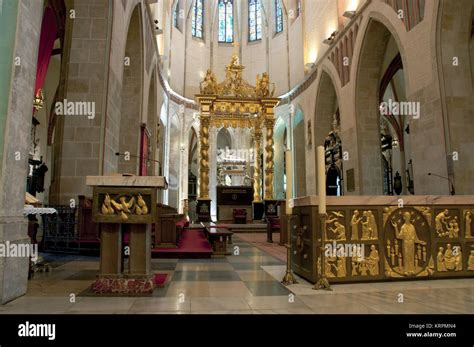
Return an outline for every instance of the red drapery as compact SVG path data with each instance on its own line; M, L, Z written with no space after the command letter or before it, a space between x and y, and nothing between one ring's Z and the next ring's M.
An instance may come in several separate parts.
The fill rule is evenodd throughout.
M46 76L53 48L54 48L54 43L57 37L58 28L54 11L51 7L47 6L45 9L43 17L41 31L37 63L37 68L35 88L35 97L39 92L43 86Z
M148 174L148 153L149 141L150 135L148 130L147 129L145 124L144 123L141 127L140 156L140 160L139 175L142 176L147 176Z

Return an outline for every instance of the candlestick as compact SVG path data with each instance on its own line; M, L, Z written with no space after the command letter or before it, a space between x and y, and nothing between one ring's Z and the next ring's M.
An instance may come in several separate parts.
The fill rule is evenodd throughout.
M292 205L290 202L293 196L293 170L292 155L291 150L287 149L285 152L286 170L286 214L288 215L292 215Z
M319 210L319 214L326 214L326 183L325 160L325 153L324 146L317 146L317 166L318 188Z

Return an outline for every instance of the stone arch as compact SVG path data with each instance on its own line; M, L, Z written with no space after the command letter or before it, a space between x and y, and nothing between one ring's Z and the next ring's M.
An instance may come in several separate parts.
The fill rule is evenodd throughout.
M148 107L147 112L143 114L143 118L142 122L147 125L146 126L150 133L149 143L150 151L150 159L155 160L159 160L157 157L157 145L156 147L158 133L157 132L159 125L159 118L157 104L157 90L156 71L154 68L150 76L150 81L148 91ZM149 166L148 175L156 175L160 168L158 163L154 161L150 161Z
M404 55L397 35L392 35L391 31L381 22L371 17L367 25L364 37L362 42L358 60L356 82L357 88L355 94L357 135L358 141L359 190L361 195L381 195L383 192L383 181L382 160L380 136L380 113L379 109L380 103L380 82L384 73L383 65L389 40L393 36L403 61ZM408 85L407 80L404 85Z
M143 45L141 4L139 4L133 9L128 28L124 57L121 98L119 142L119 153L129 152L132 156L140 156L139 146L140 142L140 129L142 116L143 90ZM138 174L139 162L138 158L131 157L130 160L125 160L122 155L118 162L118 172L124 172Z
M306 195L306 145L305 141L306 137L305 134L306 128L303 111L300 105L295 105L295 112L293 124L293 147L294 175L295 179L293 192L295 197L301 197Z
M181 127L180 120L177 113L173 113L170 117L169 122L169 163L168 184L169 182L168 191L168 205L178 208L179 206L179 195L180 159L180 141Z
M324 145L324 141L327 134L331 131L332 119L333 114L337 111L339 107L337 87L331 74L327 69L322 69L316 94L315 112L314 121L314 138L315 146Z
M314 120L314 137L315 147L320 146L326 146L326 141L329 135L332 134L337 135L337 139L340 140L340 127L342 120L337 89L337 86L331 73L328 69L322 68L316 98ZM331 162L326 161L328 171L329 168L337 170L339 178L340 194L342 194L343 170L342 165L342 161L339 154L335 157L330 155ZM317 151L315 151L315 161L317 161ZM317 174L314 178L316 185L317 183ZM336 161L333 163L332 158ZM334 168L332 164L336 165Z
M196 127L191 126L188 133L189 134L188 143L188 156L187 160L188 174L188 198L189 202L197 199L197 180L199 176L199 140L198 133L195 128Z
M474 112L474 5L471 0L448 1L442 0L440 7L440 12L438 16L437 47L440 77L440 87L442 91L444 120L446 129L445 134L447 141L446 150L448 157L456 152L460 161L454 161L447 172L455 187L456 194L474 194L474 183L471 176L474 169L474 141L472 137L474 130L474 123L471 119ZM445 185L446 181L432 177L433 184Z
M276 121L274 128L274 194L275 199L285 199L285 188L284 184L285 166L285 152L287 145L287 125L281 116Z

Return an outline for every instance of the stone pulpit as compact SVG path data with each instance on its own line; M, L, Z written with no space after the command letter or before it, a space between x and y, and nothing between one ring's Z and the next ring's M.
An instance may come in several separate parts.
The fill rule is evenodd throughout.
M165 177L157 176L87 176L86 185L93 187L93 221L100 224L101 235L100 266L99 274L92 288L95 293L100 294L133 295L143 295L152 294L154 286L151 270L151 226L157 220L156 206L158 189L167 189L167 183ZM125 225L129 225L129 244L127 250L123 244L123 232ZM129 254L129 266L125 270L123 264L123 254Z

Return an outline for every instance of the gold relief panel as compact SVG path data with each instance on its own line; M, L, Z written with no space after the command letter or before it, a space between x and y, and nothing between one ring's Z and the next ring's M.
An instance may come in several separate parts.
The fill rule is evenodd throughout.
M153 223L156 219L156 204L152 202L156 201L156 190L145 188L133 188L95 187L93 201L93 221L104 223Z
M403 277L416 276L426 272L430 265L430 228L425 216L421 211L412 207L406 207L404 208L395 208L387 217L387 221L384 226L385 244L385 265L386 275L390 277Z
M330 241L335 240L340 241L344 241L347 239L346 230L346 222L344 212L343 210L336 210L332 211L328 211L328 216L325 222L326 240Z
M468 252L467 257L467 270L470 271L474 271L474 244L472 244L468 243L467 245L466 243L466 251Z
M369 276L379 276L381 271L380 270L380 261L381 259L379 250L377 245L373 244L365 244L361 246L363 247L362 252L356 252L360 254L353 254L351 257L351 276L356 277L360 276L364 277Z
M438 243L436 249L436 270L439 272L448 272L463 271L463 255L462 246L458 243Z
M352 213L350 224L350 236L352 241L361 240L377 240L379 237L379 230L377 222L378 216L378 210L362 210L356 209L351 211Z
M439 238L444 238L455 239L459 238L460 234L460 221L459 210L445 208L447 209L434 209L434 223L435 235Z
M331 278L340 278L347 277L347 258L344 256L325 256L325 273L326 277ZM317 265L317 271L319 275L319 273L321 258L318 258Z
M474 215L474 209L465 209L463 212L464 235L465 238L474 238L474 223L473 219Z

